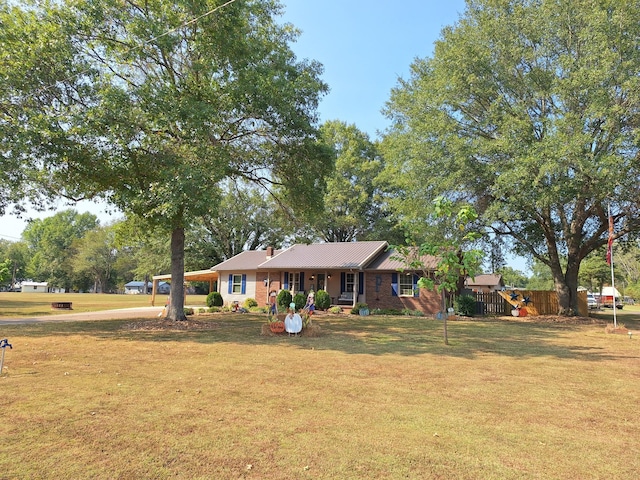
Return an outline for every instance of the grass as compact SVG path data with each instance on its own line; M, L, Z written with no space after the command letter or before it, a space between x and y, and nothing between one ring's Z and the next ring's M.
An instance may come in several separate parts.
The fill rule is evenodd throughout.
M6 351L4 376L0 377L1 440L0 478L19 478L348 479L533 479L633 479L640 470L637 441L640 436L637 401L640 395L639 354L640 338L605 333L606 316L599 324L574 325L490 319L449 322L450 346L442 344L442 323L426 318L326 315L316 318L323 334L315 338L259 335L263 316L226 314L198 317L211 323L211 330L187 331L130 330L131 321L79 322L0 326L0 338L8 338L14 349ZM618 320L626 325L637 325L640 313L625 308Z
M84 293L80 294L68 293L63 294L39 293L0 292L0 317L19 317L52 315L69 313L69 311L51 309L51 302L73 302L73 313L76 313L123 308L144 307L151 306L151 295L136 295L94 294ZM191 306L206 306L206 295L187 295L187 303ZM162 306L166 300L166 296L156 296L155 306Z

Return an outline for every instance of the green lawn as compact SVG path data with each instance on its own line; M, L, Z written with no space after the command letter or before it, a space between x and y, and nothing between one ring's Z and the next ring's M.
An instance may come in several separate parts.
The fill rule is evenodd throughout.
M174 331L131 330L132 320L0 326L0 338L8 338L14 349L6 351L4 372L0 380L1 437L0 478L319 479L630 479L640 471L638 401L640 397L640 337L605 333L606 318L600 323L582 325L494 319L449 321L449 347L442 343L442 323L429 318L320 315L315 319L323 334L318 337L261 336L261 315L220 314L199 318L209 324L210 330ZM636 326L638 312L625 308L618 321Z

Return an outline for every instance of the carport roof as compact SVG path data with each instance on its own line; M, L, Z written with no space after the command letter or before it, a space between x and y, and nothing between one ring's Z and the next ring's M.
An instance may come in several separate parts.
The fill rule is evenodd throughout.
M193 271L184 273L184 281L209 281L218 279L218 272L210 269L205 270ZM171 274L165 274L153 276L153 280L171 280Z

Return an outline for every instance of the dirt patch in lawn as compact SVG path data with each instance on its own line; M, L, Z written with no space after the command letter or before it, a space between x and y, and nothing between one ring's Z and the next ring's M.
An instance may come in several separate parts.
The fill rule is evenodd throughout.
M214 330L221 326L216 322L195 320L193 319L189 319L182 321L174 321L162 318L154 320L145 320L128 323L123 326L123 329L137 331L167 331Z

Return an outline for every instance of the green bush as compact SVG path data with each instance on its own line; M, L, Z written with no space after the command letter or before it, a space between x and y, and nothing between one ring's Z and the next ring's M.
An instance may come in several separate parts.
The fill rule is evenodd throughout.
M330 307L331 303L331 299L328 293L324 290L319 290L315 295L315 307L320 310L326 310Z
M296 293L293 298L292 302L296 304L295 305L296 310L301 310L306 304L306 297L304 294L300 293Z
M465 316L472 317L475 313L476 303L475 298L471 295L461 295L455 299L454 306L456 313L460 315Z
M224 302L223 301L222 295L218 292L212 292L207 295L206 299L206 303L208 307L222 307Z
M329 313L338 314L342 312L342 311L341 307L337 306L332 306L334 307L330 307L328 311Z
M289 290L282 290L278 293L277 300L278 310L284 312L288 307L289 309L289 305L292 301L292 296Z
M360 314L360 310L363 309L363 310L367 309L368 311L368 305L365 303L356 303L356 304L353 309L352 307L351 314L358 315Z
M194 309L190 307L187 307L183 309L184 313L186 316L193 315L194 313Z
M208 312L211 313L216 313L221 311L221 307L213 306L212 306L208 308Z
M243 306L248 310L249 310L254 307L258 307L258 303L255 299L251 298L247 298L244 302Z

